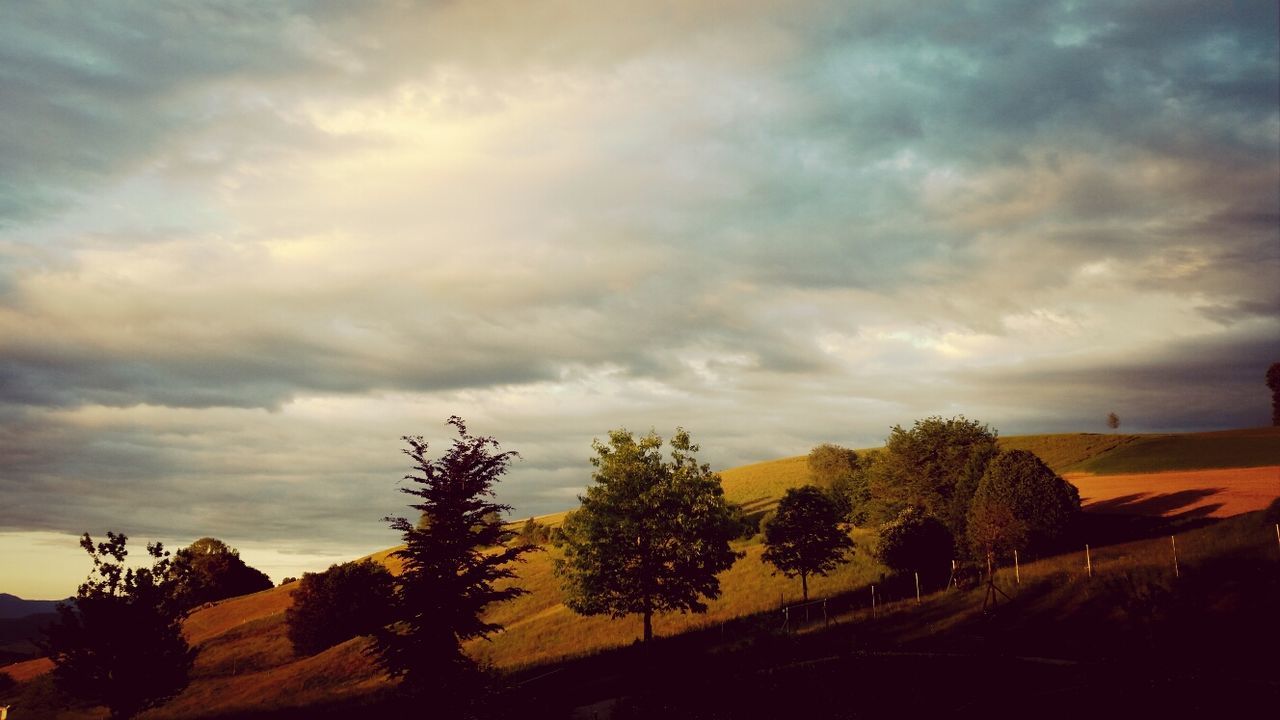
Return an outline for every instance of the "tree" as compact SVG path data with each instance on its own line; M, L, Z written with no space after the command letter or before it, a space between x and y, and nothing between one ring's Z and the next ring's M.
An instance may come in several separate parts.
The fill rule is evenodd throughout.
M975 551L981 554L1000 553L1019 548L1035 551L1051 548L1064 534L1080 511L1080 498L1077 488L1057 475L1033 453L1022 449L1000 453L988 466L975 493L969 516L969 540Z
M916 507L907 507L893 521L886 523L879 529L875 551L876 557L885 565L897 571L928 571L943 568L953 558L954 540L950 532L943 523Z
M248 565L240 558L237 550L212 537L205 537L197 540L187 547L176 552L172 565L175 582L175 592L177 600L183 609L190 609L208 603L272 588L273 584L267 575Z
M808 600L807 580L810 575L825 575L846 560L846 554L853 549L854 543L840 525L841 518L838 506L818 487L809 485L799 488L788 489L780 501L774 516L764 529L764 550L761 560L772 564L788 578L801 577L804 602Z
M828 443L814 447L806 458L811 483L824 489L831 498L839 507L842 517L856 524L863 524L868 518L868 503L871 497L868 473L871 458L861 459L855 450Z
M693 456L700 449L680 427L670 441L670 461L662 459L663 439L652 432L638 439L627 430L610 431L608 444L593 441L594 483L580 499L581 507L566 518L559 539L565 556L556 562L556 573L562 580L566 606L583 615L607 614L615 618L631 614L642 615L644 641L652 640L652 616L665 611L706 612L703 598L714 599L721 593L716 575L729 568L739 556L728 544L738 531L722 490L719 477Z
M910 431L894 425L871 475L871 491L879 519L890 520L908 506L916 506L942 521L955 537L964 537L967 515L973 495L988 463L998 451L996 431L984 424L960 416L945 420L936 416L916 421Z
M404 477L415 485L400 490L420 499L410 506L426 521L415 524L403 517L385 518L402 536L405 546L392 554L403 562L402 573L395 578L396 600L391 614L394 624L376 631L372 653L390 676L402 678L401 689L412 697L439 690L432 698L436 708L443 702L466 703L471 697L467 689L479 680L476 664L462 652L462 642L501 630L501 625L483 621L480 615L488 605L523 595L526 591L516 586L495 587L497 581L515 577L510 565L533 548L524 545L486 551L510 536L501 524L486 519L510 509L491 500L494 486L518 453L501 451L495 439L470 435L462 419L453 415L447 422L459 433L446 454L437 460L427 458L428 444L419 436L404 436L409 447L403 451L413 461L413 472Z
M1280 426L1280 362L1276 362L1271 365L1268 370L1266 376L1266 383L1272 392L1272 426Z
M182 636L182 615L173 597L174 586L169 555L159 542L146 547L152 562L151 567L125 568L127 536L109 532L107 542L94 544L87 532L79 542L93 560L93 571L72 600L57 607L59 618L46 629L45 647L54 663L53 680L60 689L86 701L107 706L113 719L129 718L168 699L186 687L195 654Z
M1120 428L1120 419L1115 412L1109 412L1106 421L1107 427L1113 430Z
M551 533L551 529L548 525L538 522L535 518L531 517L526 520L517 537L520 542L529 545L545 545L550 541Z
M354 637L373 634L391 621L394 596L394 584L392 576L385 566L368 560L333 565L321 573L305 573L292 595L292 605L286 610L285 617L288 637L298 655L311 655Z

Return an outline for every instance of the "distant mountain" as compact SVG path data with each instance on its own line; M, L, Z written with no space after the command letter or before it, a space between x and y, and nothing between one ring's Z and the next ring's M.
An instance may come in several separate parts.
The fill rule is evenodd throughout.
M26 600L10 594L0 593L0 620L21 618L31 615L53 613L57 605L62 600Z

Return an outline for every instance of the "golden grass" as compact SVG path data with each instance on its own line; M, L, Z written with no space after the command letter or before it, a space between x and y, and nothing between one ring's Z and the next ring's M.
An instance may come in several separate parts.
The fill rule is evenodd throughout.
M1083 474L1070 474L1065 477L1079 488L1085 510L1095 512L1172 516L1188 513L1210 517L1222 518L1262 509L1280 494L1280 466L1221 469L1099 476Z

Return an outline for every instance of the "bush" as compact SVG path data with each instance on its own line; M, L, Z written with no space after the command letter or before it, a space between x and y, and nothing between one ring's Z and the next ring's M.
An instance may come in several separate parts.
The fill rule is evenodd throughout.
M885 565L895 570L905 572L916 571L932 574L936 571L944 571L953 557L954 541L950 532L942 522L916 507L908 507L900 513L896 519L880 527L874 554Z
M393 598L393 578L386 568L369 560L332 566L323 573L305 573L293 594L293 605L286 610L287 635L298 655L314 654L353 637L370 634L383 627L390 621Z

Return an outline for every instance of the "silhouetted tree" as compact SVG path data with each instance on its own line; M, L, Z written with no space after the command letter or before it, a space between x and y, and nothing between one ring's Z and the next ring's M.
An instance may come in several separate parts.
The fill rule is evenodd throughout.
M412 459L414 471L404 477L415 485L401 490L420 499L412 506L426 521L415 524L403 517L385 518L401 533L406 546L392 554L404 564L395 581L396 600L392 615L393 624L376 632L372 651L382 667L392 676L402 678L401 691L419 698L431 693L432 710L444 716L463 715L463 707L475 698L477 683L481 681L475 662L462 652L462 642L501 630L501 625L480 619L486 606L524 594L526 590L513 586L495 588L497 581L514 577L510 564L534 548L517 546L483 552L511 537L501 524L485 520L510 508L491 501L494 486L517 453L500 451L494 438L470 436L462 419L454 415L447 421L459 434L444 457L434 460L427 458L428 444L419 436L404 437L409 446L404 452Z
M126 568L126 535L108 532L108 542L94 544L87 532L79 542L93 560L93 571L72 600L58 606L59 619L46 629L45 647L54 663L53 678L58 688L85 701L106 706L114 719L128 718L173 696L186 687L195 654L182 636L182 615L173 597L174 588L169 555L159 542L146 547L153 564L149 567Z
M969 515L970 543L978 554L1000 553L1013 549L1044 550L1052 547L1064 534L1080 511L1080 497L1076 487L1057 475L1033 453L1022 449L1000 453L989 465L976 491Z
M245 563L239 556L238 551L215 538L205 537L176 552L171 566L174 574L176 599L183 609L189 609L208 603L273 588L273 584L267 575Z
M654 433L638 438L626 430L610 431L608 444L593 441L594 483L580 499L582 507L566 517L559 540L565 556L556 562L556 573L562 578L566 606L583 615L607 614L615 618L637 613L642 616L644 641L652 640L652 615L666 611L705 612L703 598L714 599L721 594L717 574L730 567L739 555L728 546L738 531L723 493L719 476L694 458L699 449L682 428L670 439L670 462L661 455L662 439Z
M1109 412L1106 421L1107 427L1113 430L1120 428L1120 419L1115 412Z
M984 424L960 416L950 419L931 417L916 421L910 431L894 425L871 473L871 492L878 519L888 521L908 506L919 507L945 524L955 537L964 537L968 511L975 491L988 463L998 451L996 431Z
M1272 422L1273 426L1280 426L1280 362L1276 362L1271 365L1268 370L1266 376L1266 382L1269 388L1272 392Z
M954 556L954 540L946 526L935 518L928 515L920 508L910 507L902 511L893 521L886 523L880 527L875 548L876 557L885 565L897 571L921 571L923 575L945 567Z
M840 524L841 518L838 506L818 487L809 485L804 487L788 489L780 501L776 511L764 529L764 551L760 559L773 565L788 578L799 576L802 582L802 593L804 600L808 600L807 580L810 575L825 575L847 560L847 554L854 548L854 543Z
M292 604L285 612L287 634L297 655L311 655L354 637L373 634L391 621L394 596L393 578L385 566L368 560L333 565L321 573L305 573L292 594Z

